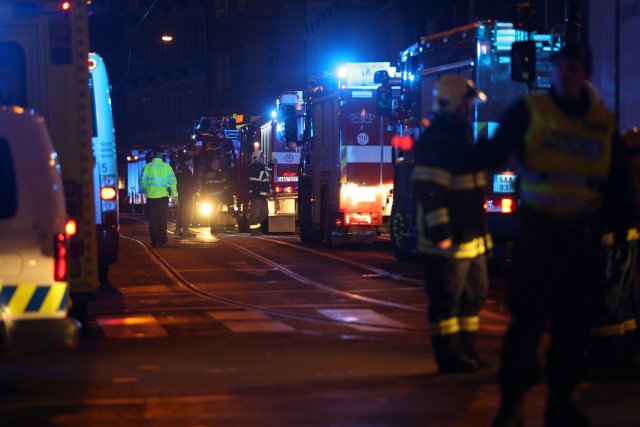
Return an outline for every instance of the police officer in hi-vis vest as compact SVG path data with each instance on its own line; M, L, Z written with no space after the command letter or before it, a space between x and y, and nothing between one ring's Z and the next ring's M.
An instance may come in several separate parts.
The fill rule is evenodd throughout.
M153 160L145 165L140 178L140 186L144 192L146 197L146 206L145 210L148 217L149 225L149 231L152 247L159 247L164 246L167 242L167 224L168 200L170 195L175 198L178 197L176 176L171 166L163 160L164 150L160 147L154 147L152 151L153 155Z
M474 159L488 166L503 163L515 152L518 164L521 229L516 241L512 274L508 290L508 306L513 316L504 341L499 377L502 401L493 426L522 426L523 396L541 375L541 365L536 354L541 335L549 328L551 335L551 345L547 353L546 375L549 391L545 417L545 426L590 426L588 417L578 412L572 401L572 394L582 378L593 322L593 299L601 278L600 261L604 235L610 232L625 236L632 213L630 184L623 145L617 133L614 119L601 102L590 101L586 83L591 71L591 54L587 45L569 44L554 55L552 75L553 85L549 94L528 96L507 111L492 141L475 147Z

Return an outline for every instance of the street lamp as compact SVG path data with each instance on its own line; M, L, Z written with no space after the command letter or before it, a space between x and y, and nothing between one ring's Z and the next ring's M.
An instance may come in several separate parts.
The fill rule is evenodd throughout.
M166 34L164 36L163 34L161 38L163 42L168 43L169 43L173 41L173 36Z

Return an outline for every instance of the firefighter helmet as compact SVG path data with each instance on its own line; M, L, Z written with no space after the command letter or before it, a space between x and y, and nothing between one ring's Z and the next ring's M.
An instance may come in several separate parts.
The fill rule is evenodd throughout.
M262 151L258 150L257 150L253 152L252 157L252 163L264 163L264 154Z
M473 81L454 75L444 75L437 83L433 92L434 96L433 108L435 112L445 112L454 113L463 102L470 101L478 103L485 103L488 97L483 92L478 91Z

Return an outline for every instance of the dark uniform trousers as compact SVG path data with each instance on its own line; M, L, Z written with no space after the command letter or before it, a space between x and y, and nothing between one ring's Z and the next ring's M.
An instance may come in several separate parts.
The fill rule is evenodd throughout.
M540 371L537 350L541 336L549 326L553 342L547 353L547 375L550 394L560 399L568 399L583 376L592 323L593 298L599 279L600 229L594 219L588 216L567 218L548 215L523 207L520 213L522 217L522 226L514 254L514 267L508 289L508 306L512 314L512 321L505 336L499 380L504 401L512 400L516 405L527 389L531 387L539 377Z
M479 327L478 314L486 299L488 286L488 275L485 254L470 258L457 259L452 257L429 255L425 256L426 282L426 290L429 297L429 305L428 316L432 337L438 342L434 347L435 356L440 366L452 359L460 356L460 352L465 353L472 352L476 335Z
M268 204L267 197L259 194L251 194L248 207L249 209L249 218L248 218L251 230L258 230L263 221L268 218Z
M159 244L167 241L167 224L168 202L168 197L164 197L160 198L146 198L146 212L149 223L149 231L151 238L152 244L156 243Z
M178 216L176 219L176 229L181 229L184 233L188 232L190 227L193 216L194 203L193 198L193 194L184 193L180 193L179 203L178 208Z
M604 248L602 254L602 263L604 271L604 276L601 280L601 284L597 291L595 301L597 314L595 319L594 340L592 348L593 360L598 363L618 365L631 363L636 346L636 340L637 326L635 300L635 280L637 248L637 238L630 238L626 241L619 242L609 247Z

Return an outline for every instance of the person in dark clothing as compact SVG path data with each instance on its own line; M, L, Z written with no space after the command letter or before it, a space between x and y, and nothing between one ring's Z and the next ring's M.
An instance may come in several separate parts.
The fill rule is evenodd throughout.
M270 179L269 175L270 169L265 166L265 159L262 151L255 151L252 155L252 162L249 169L249 213L248 217L250 230L251 234L256 235L261 234L260 228L264 220L268 218L268 198L270 190Z
M521 426L524 395L541 373L536 350L541 336L549 325L552 341L547 356L546 374L549 392L545 416L545 426L589 426L589 418L578 412L572 401L572 394L582 378L591 333L594 294L599 284L601 239L606 229L618 234L625 233L629 218L630 190L622 143L616 132L614 119L602 104L590 101L586 85L591 68L590 51L585 45L567 45L553 57L553 88L549 94L528 96L507 111L492 141L475 146L468 158L489 168L503 163L515 152L518 164L521 229L516 241L512 272L508 289L508 305L513 317L504 340L499 377L502 401L493 426Z
M479 311L486 299L488 284L486 255L491 248L491 238L487 233L484 218L484 188L486 184L485 174L479 169L470 173L462 173L457 169L458 152L472 146L473 141L470 114L474 100L485 96L476 90L472 82L457 76L449 75L441 78L435 90L434 116L428 121L415 150L415 166L412 178L419 236L418 250L425 255L426 279L426 289L429 296L429 317L432 345L439 372L473 372L487 364L475 351L475 340L479 327Z
M634 216L625 235L611 233L607 235L605 240L606 246L603 251L604 278L596 296L596 310L594 336L591 352L591 359L596 366L618 368L632 365L637 343L637 313L635 293L638 233L637 227L640 210L640 148L640 133L637 128L625 133L624 138L630 165L630 170L634 191L633 205Z
M211 162L211 166L208 172L204 176L204 188L207 194L208 200L211 207L211 213L209 219L211 235L217 231L218 211L220 204L226 201L228 190L228 182L225 174L221 169L221 164L220 160L216 158Z
M177 184L177 188L180 198L178 209L178 214L176 220L176 228L175 235L178 237L195 237L196 235L189 231L193 214L194 201L193 199L197 185L197 181L190 169L186 161L182 160L176 173Z

